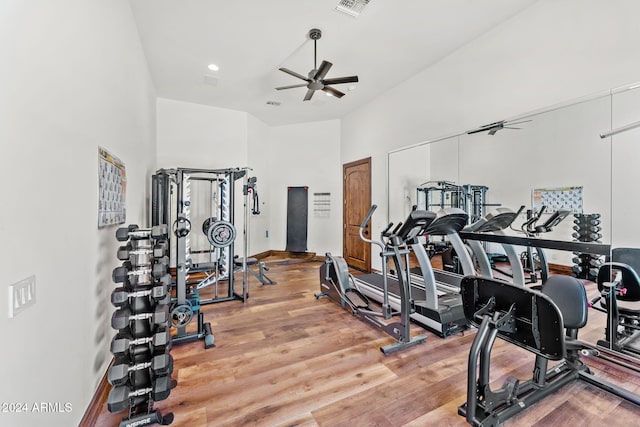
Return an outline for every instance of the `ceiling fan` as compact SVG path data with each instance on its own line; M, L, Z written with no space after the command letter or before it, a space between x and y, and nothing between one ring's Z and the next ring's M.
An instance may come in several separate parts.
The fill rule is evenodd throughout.
M323 60L318 69L317 64L317 40L321 38L321 30L317 29L311 29L307 36L314 41L314 68L308 74L308 78L302 75L283 67L278 69L290 75L305 81L306 83L281 87L277 87L276 90L290 89L292 88L307 87L307 92L304 98L304 102L310 100L316 91L321 90L340 99L345 94L329 85L349 83L355 83L359 81L357 76L340 77L324 79L333 64Z
M524 120L520 121L514 122L501 121L482 126L476 129L467 132L468 135L488 131L488 135L495 135L499 130L504 129L523 129L518 127L508 126L506 125L513 125L520 124L533 121L531 120Z

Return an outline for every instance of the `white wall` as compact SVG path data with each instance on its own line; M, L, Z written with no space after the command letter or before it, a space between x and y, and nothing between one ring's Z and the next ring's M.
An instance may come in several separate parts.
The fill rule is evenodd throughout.
M636 227L637 215L640 210L640 197L638 197L637 184L640 179L640 171L638 167L638 159L640 159L640 127L615 135L610 138L612 165L611 195L612 203L612 221L614 226L611 232L611 242L613 247L640 247L640 227ZM640 88L613 95L612 110L612 128L616 129L640 121Z
M341 159L343 163L372 155L373 201L385 201L385 156L389 150L469 129L550 105L640 80L640 57L636 54L640 31L636 18L640 12L640 3L632 0L601 1L597 0L541 0L522 12L365 106L353 112L342 121Z
M248 114L243 112L180 101L158 98L157 103L157 168L184 168L209 170L247 167L247 132ZM208 249L209 245L201 226L204 219L217 215L217 210L211 207L210 183L195 180L191 182L192 193L191 208L192 232L190 238L192 249ZM235 207L236 212L233 222L238 233L234 251L236 255L242 255L242 247L237 244L242 238L241 232L244 224L242 189L242 179L235 182ZM193 255L194 262L205 262L209 260L208 255Z
M0 413L0 425L23 426L43 425L66 426L78 424L110 359L108 345L113 332L109 327L110 314L109 293L115 286L111 281L111 270L116 265L114 227L97 230L98 184L98 145L106 148L123 161L127 169L127 222L144 223L146 216L148 177L155 166L155 96L128 2L124 0L85 0L33 1L8 0L0 3L0 51L4 60L0 72L0 155L5 182L3 186L4 207L0 211L0 258L2 277L0 288L0 328L4 344L0 362L0 402L28 402L30 412L34 403L71 403L71 412L11 414ZM7 286L35 274L37 287L37 304L12 319L7 318Z
M340 122L336 120L269 128L269 143L270 153L269 158L270 182L269 199L271 216L270 249L285 250L286 244L287 186L308 186L309 204L308 231L308 251L322 255L326 252L342 254L342 172L340 160ZM331 210L328 216L317 216L314 212L314 196L315 192L330 193Z
M157 128L157 163L159 168L174 168L178 167L212 169L220 169L247 166L247 128L248 114L244 112L161 98L157 99L157 113L158 117Z
M268 142L268 126L253 116L249 114L248 127L248 163L253 169L252 175L257 178L257 187L260 215L250 215L250 248L249 253L250 255L262 253L271 249L270 242L266 232L270 229L271 211L272 204L270 196L271 184L270 180L272 175L269 159L273 152Z
M327 251L341 253L342 196L340 152L340 124L338 120L277 127L270 127L247 113L173 100L157 99L157 123L157 163L159 167L170 168L180 167L212 169L249 166L254 170L250 173L257 177L261 215L250 216L250 243L249 254L255 254L272 249L284 250L286 246L286 228L287 186L309 186L309 215L308 250L322 254ZM331 192L332 211L328 217L316 217L313 211L313 192ZM236 206L236 225L239 232L243 224L241 216L243 199L238 196ZM241 250L237 246L236 255Z
M157 163L159 168L187 168L220 169L249 167L253 169L249 174L258 178L257 184L261 206L261 215L249 215L250 232L248 254L252 255L271 249L265 232L269 229L270 211L270 184L269 179L271 172L269 165L270 157L276 155L267 142L268 136L268 127L256 118L244 112L160 98L157 101ZM236 196L234 224L238 233L236 242L241 242L244 222L244 199L242 193L243 180L237 180L236 185ZM195 232L192 236L193 247L205 248L206 240L200 230L200 224L194 224L192 228ZM242 246L236 243L235 248L236 255L242 256ZM196 200L191 208L198 209Z

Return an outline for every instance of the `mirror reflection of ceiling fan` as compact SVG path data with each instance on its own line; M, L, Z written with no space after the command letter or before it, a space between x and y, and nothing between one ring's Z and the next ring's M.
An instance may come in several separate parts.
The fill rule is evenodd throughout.
M520 124L530 122L533 120L523 120L519 121L512 122L502 121L496 122L489 124L485 125L473 130L466 132L468 135L472 134L484 132L488 131L488 135L495 135L499 130L504 129L521 129L523 128L511 126L514 125Z
M317 29L311 29L308 34L309 38L314 41L314 68L308 74L308 78L284 67L278 69L297 78L305 81L305 83L280 87L274 89L280 90L303 87L307 87L307 92L303 101L309 101L317 90L321 90L335 97L340 98L346 94L330 86L332 85L350 83L355 83L359 81L358 76L354 76L331 78L325 78L333 63L323 60L319 67L317 67L317 40L321 38L321 30Z

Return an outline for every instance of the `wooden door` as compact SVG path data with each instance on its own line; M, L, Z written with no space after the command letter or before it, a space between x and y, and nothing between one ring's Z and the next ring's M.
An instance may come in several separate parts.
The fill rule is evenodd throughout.
M342 165L343 167L343 256L349 266L367 272L371 271L371 245L361 240L359 233L359 227L371 207L371 157ZM364 234L370 239L371 220Z

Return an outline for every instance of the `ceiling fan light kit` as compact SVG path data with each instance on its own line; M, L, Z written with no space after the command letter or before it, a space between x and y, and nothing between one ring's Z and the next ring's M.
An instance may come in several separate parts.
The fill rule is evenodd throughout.
M317 29L311 29L308 34L309 39L314 40L314 68L308 73L307 77L283 67L278 69L307 83L278 87L275 90L280 90L304 87L307 87L307 92L304 98L305 102L312 98L315 91L320 90L338 98L340 98L346 94L330 86L332 85L350 83L358 83L358 76L343 77L324 79L333 64L323 60L319 67L317 67L317 40L321 38L322 34L321 30Z

